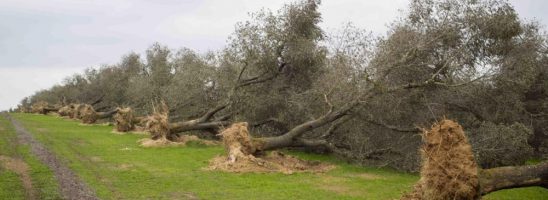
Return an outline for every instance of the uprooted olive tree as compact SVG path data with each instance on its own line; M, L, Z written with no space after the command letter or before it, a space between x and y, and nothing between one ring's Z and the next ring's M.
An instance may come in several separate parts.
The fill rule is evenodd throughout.
M96 112L92 105L86 104L81 105L79 111L79 116L83 124L92 124L96 122L97 120L102 119L108 118L112 116L118 112L118 108L109 111L103 112Z
M40 101L33 104L32 104L31 108L31 112L34 113L40 114L44 114L44 115L50 112L55 112L59 110L59 108L57 107L51 107L47 102L43 101Z
M113 118L116 131L121 132L127 132L131 131L136 130L137 126L142 126L142 123L146 117L141 117L135 116L135 114L133 110L129 107L125 107L123 108L118 108L118 111L114 114Z
M133 129L137 116L151 115L152 101L165 100L169 108L148 118L161 122L161 138L170 138L186 130L215 130L227 126L229 121L215 115L229 114L233 121L248 121L249 136L256 141L255 152L291 146L297 146L316 151L327 149L339 156L362 164L387 166L408 171L416 171L420 166L420 159L416 151L421 141L416 127L431 123L442 115L456 119L468 129L478 163L484 168L508 165L520 165L532 156L547 158L548 141L545 137L548 108L546 38L539 25L520 20L510 4L504 1L424 0L412 0L407 15L392 23L386 37L374 38L364 30L345 27L340 33L326 34L318 25L322 19L318 11L319 1L306 0L288 4L278 11L255 12L249 21L237 24L226 48L216 53L198 54L188 49L174 51L156 43L147 50L144 60L134 53L124 56L119 64L88 70L84 74L72 76L61 86L40 92L21 102L22 108L28 108L30 103L44 100L52 104L65 95L70 102L86 102L97 96L105 95L102 105L124 105L132 108L133 114L120 114L116 122L121 131ZM79 108L65 113L80 119ZM226 107L218 111L211 109L228 102ZM203 114L210 109L217 113L207 117Z
M219 106L210 110L197 119L174 122L173 123L169 121L169 110L167 106L163 101L159 107L160 108L155 108L154 113L144 118L145 128L150 133L153 140L174 140L179 136L178 133L195 130L204 130L209 131L214 133L221 128L230 124L227 120L229 116L222 116L215 119L214 115L225 108L225 105Z
M420 180L416 183L412 192L404 195L401 199L431 200L454 199L480 199L481 196L498 190L522 187L537 186L548 187L548 162L527 166L514 166L485 169L481 169L476 162L471 146L468 141L468 138L459 124L453 121L445 119L435 124L428 130L424 130L422 134L423 143L420 151L422 160L421 176Z

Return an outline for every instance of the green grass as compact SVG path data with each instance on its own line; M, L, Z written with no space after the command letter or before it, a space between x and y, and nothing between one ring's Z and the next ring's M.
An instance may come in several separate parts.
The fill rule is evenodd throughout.
M40 199L60 199L57 183L52 173L49 168L38 161L30 152L30 148L26 145L18 144L17 140L17 136L14 128L8 120L4 116L0 116L0 155L16 158L20 159L29 165L29 171L32 181L32 185L35 191L36 197ZM25 199L25 191L19 177L16 173L3 168L0 166L0 199Z
M208 164L208 160L224 152L221 146L204 146L193 144L186 147L152 148L140 148L136 141L147 136L139 135L113 135L111 126L84 126L75 121L48 116L24 114L13 114L35 137L58 155L66 160L70 167L95 190L98 196L103 199L188 199L194 197L202 199L398 199L403 192L409 190L418 178L416 174L402 173L387 169L350 165L328 156L291 152L302 158L330 162L337 165L336 169L323 174L299 173L288 175L276 173L259 174L255 173L246 173L240 174L203 170ZM487 199L524 199L542 199L548 196L548 190L536 188L527 188L493 193Z

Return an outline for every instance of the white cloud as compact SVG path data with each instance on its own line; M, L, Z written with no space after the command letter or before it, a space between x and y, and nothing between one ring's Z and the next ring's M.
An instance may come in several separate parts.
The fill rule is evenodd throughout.
M0 0L0 71L0 85L7 86L0 91L0 111L16 105L19 100L37 90L47 88L60 81L65 77L88 67L117 63L121 56L131 51L142 52L150 45L156 41L174 48L186 47L201 51L221 49L225 44L227 37L233 32L235 23L249 19L248 14L265 8L277 11L286 2L290 0L136 0ZM338 28L344 23L351 22L356 26L380 34L387 32L387 25L396 19L399 14L398 10L406 7L408 0L323 0L320 8L323 18L322 27L328 31ZM509 0L515 5L520 16L530 19L535 18L545 23L548 18L545 9L548 5L548 1L536 0Z
M40 68L26 67L24 68L0 68L0 83L3 87L0 91L0 109L3 110L11 107L15 107L20 100L27 96L31 95L38 90L47 89L56 84L60 84L64 78L73 74L82 71L82 68L53 67L45 68Z

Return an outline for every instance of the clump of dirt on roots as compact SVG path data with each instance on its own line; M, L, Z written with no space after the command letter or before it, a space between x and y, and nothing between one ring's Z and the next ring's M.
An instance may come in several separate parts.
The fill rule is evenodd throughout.
M61 116L66 117L64 116L69 116L69 115L71 111L71 105L67 105L62 107L58 110L58 114Z
M269 152L261 156L256 156L253 154L260 150L263 141L251 139L247 128L248 124L244 122L239 123L235 123L220 133L222 135L225 148L228 155L226 156L218 156L209 161L210 163L206 170L217 170L231 172L280 172L286 174L291 174L297 172L325 172L334 168L334 165L323 163L316 161L307 161L299 159L293 156L276 151Z
M48 107L48 103L44 101L39 101L37 102L32 105L31 106L31 112L33 113L42 114L46 114L46 108Z
M169 121L168 118L169 112L167 106L163 104L159 111L154 110L153 114L148 116L144 119L145 123L145 128L150 134L152 138L145 138L138 141L143 147L153 147L174 146L185 145L180 143L171 141L167 138L170 133Z
M162 139L162 138L166 139L170 132L168 117L168 113L166 112L156 112L149 116L148 116L144 119L145 123L145 130L147 130L151 135L151 139L155 140L158 139Z
M68 115L67 116L72 119L76 118L77 106L78 108L79 104L70 104L69 107L68 111Z
M98 117L97 118L97 113L92 106L88 104L84 104L84 105L80 107L79 113L82 123L87 124L91 124L96 122Z
M84 104L73 104L72 106L71 104L71 109L69 113L69 117L75 119L80 119L81 117L81 113L83 108L85 107Z
M480 198L478 176L478 169L473 154L471 146L461 126L456 122L449 120L444 120L431 126L431 130L424 130L422 135L423 139L423 144L421 148L422 167L420 172L421 178L415 185L412 192L404 195L401 199L418 199L437 200L452 199L461 200L476 199Z
M135 129L135 125L134 120L135 120L133 111L131 108L127 107L125 108L118 108L118 111L113 117L116 131L121 132L127 132L131 131Z

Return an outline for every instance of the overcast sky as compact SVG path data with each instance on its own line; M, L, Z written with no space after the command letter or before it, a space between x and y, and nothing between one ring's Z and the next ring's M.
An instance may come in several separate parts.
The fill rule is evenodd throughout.
M84 68L117 63L121 56L131 51L141 53L154 42L159 42L172 48L188 47L202 52L221 49L226 43L227 37L233 32L235 23L248 19L248 13L264 8L278 10L287 0L130 0L0 0L0 111L15 106L23 97L28 96L41 89L45 89L62 82L63 78L75 73L82 72ZM351 22L356 26L372 31L376 34L384 34L387 30L387 25L401 15L399 11L408 5L408 0L323 0L320 9L323 17L322 28L328 32L339 27L344 23ZM536 19L544 25L548 22L548 0L511 0L520 16L527 19Z

